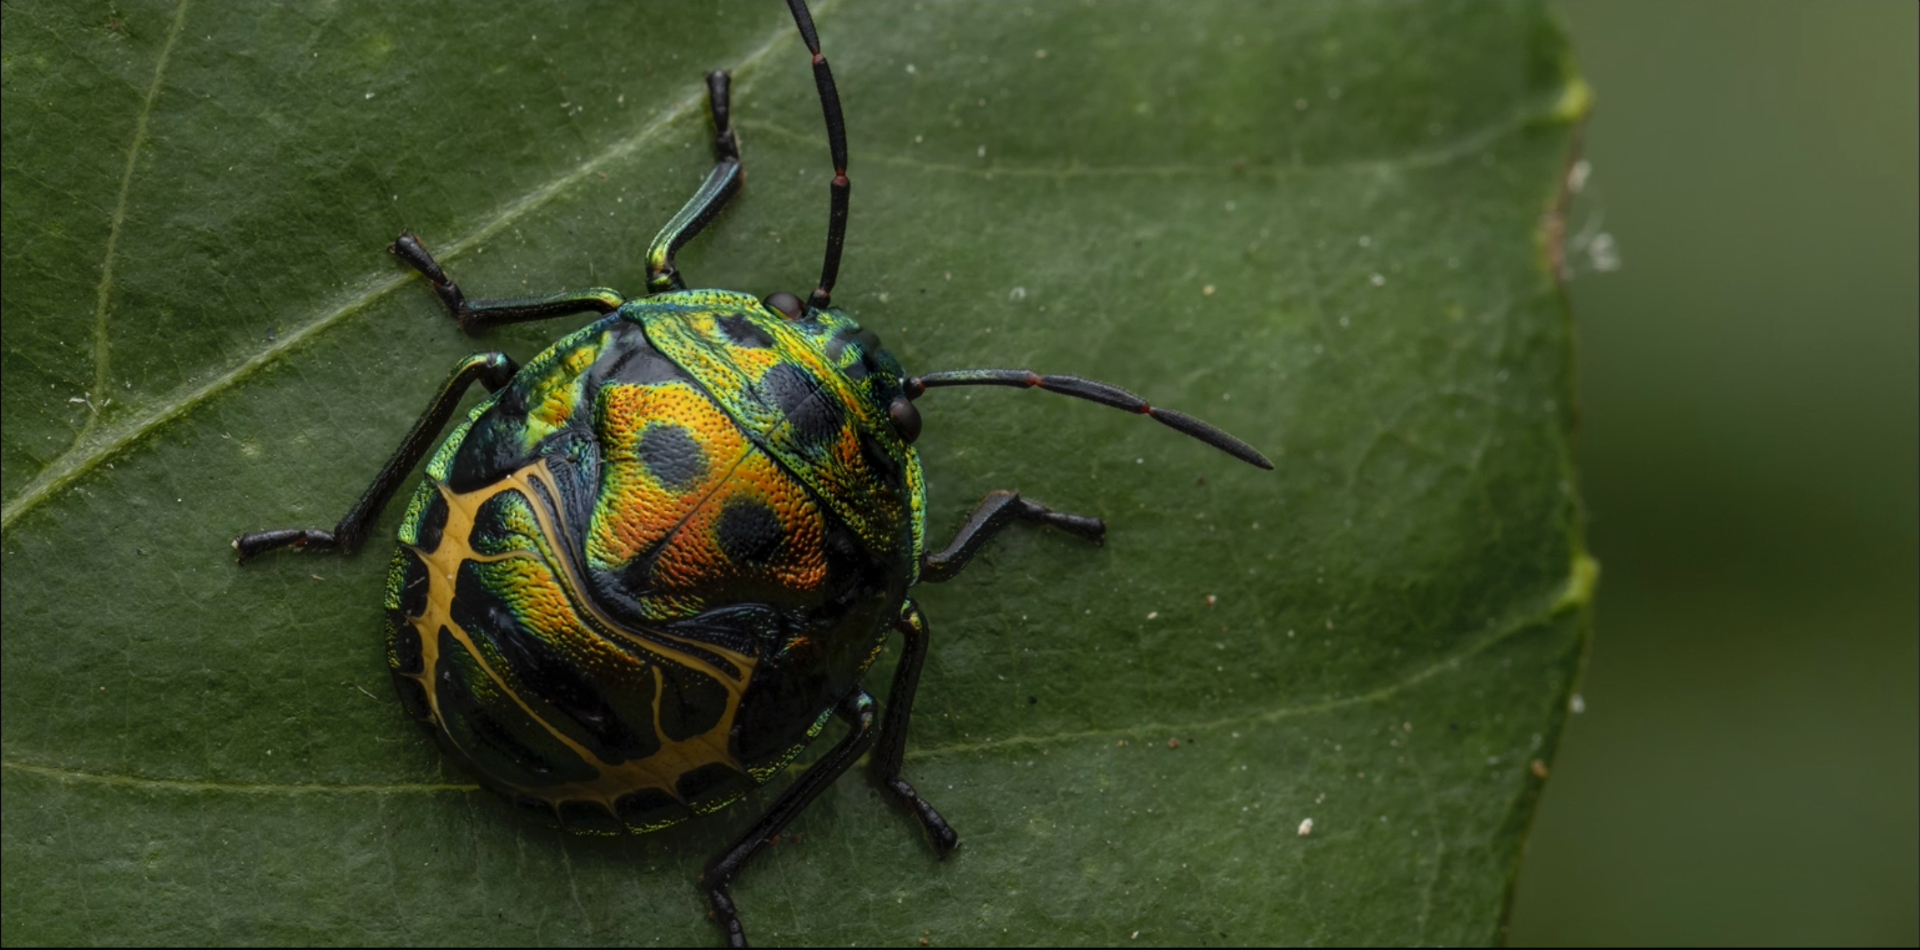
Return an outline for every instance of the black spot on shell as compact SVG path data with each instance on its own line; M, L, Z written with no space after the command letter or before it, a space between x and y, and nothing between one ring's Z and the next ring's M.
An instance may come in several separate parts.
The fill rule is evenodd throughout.
M662 821L681 816L682 810L679 801L662 789L647 788L620 796L615 802L615 813L630 828L638 829Z
M678 425L655 423L645 428L637 448L639 459L649 472L664 486L675 491L683 491L692 487L705 477L708 471L708 464L702 447L686 428Z
M395 675L393 680L402 705L408 716L416 721L426 722L431 720L431 712L424 686L418 681L407 676Z
M813 448L825 445L835 440L841 430L844 419L844 410L839 401L823 391L801 406L799 410L789 416L789 424L793 433L794 441L803 447Z
M402 610L389 610L388 615L391 653L390 662L393 672L407 674L419 674L423 669L423 656L422 641L413 623Z
M785 416L792 431L794 441L802 447L816 447L830 441L837 436L844 418L843 408L830 391L819 389L814 380L798 367L787 363L780 363L768 369L761 379L761 385Z
M830 360L838 361L846 347L851 342L858 331L853 329L841 329L833 334L823 346L823 352Z
M525 395L517 385L510 385L494 396L496 400L469 429L455 453L448 471L447 484L455 493L465 493L493 484L530 461L536 455L524 445L525 421L529 410L524 400Z
M720 329L734 345L747 348L765 348L772 345L773 340L766 332L754 324L747 316L737 314L722 317L717 320Z
M672 741L683 741L705 732L717 725L727 709L728 694L721 684L704 673L680 667L661 665L661 689L658 701L658 725L660 732Z
M711 796L714 792L738 781L741 777L740 773L720 763L710 763L680 776L676 783L676 787L682 799L691 802L697 802Z
M685 637L721 647L739 653L764 657L772 655L789 636L791 624L790 618L780 610L764 604L735 604L712 609L690 617L669 622L662 626L663 631L675 637Z
M869 470L884 487L889 488L900 484L902 477L902 467L872 436L863 431L858 435L862 458Z
M790 417L815 395L817 388L811 378L800 368L790 363L782 362L769 367L761 378L759 385L784 415Z
M403 548L395 555L405 559L400 585L397 612L403 617L424 615L427 606L426 599L429 582L425 565L412 551ZM408 672L418 672L417 668Z
M784 528L776 513L764 504L749 498L737 497L728 501L722 510L714 528L715 541L730 560L737 564L762 564L771 561L784 539Z
M422 550L429 553L436 551L441 542L449 511L444 495L436 489L418 521L415 544Z
M623 322L610 331L600 359L587 372L588 392L596 391L603 385L613 383L648 385L687 379L686 373L647 343L640 325Z

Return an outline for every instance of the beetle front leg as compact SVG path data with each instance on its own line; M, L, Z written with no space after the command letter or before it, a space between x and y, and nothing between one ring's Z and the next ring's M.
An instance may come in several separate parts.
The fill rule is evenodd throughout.
M1106 526L1101 519L1058 512L1023 498L1013 491L995 491L989 493L968 517L945 548L938 552L923 555L919 580L939 583L954 577L978 551L1000 531L1017 519L1053 526L1101 544Z
M625 302L624 296L610 288L594 288L535 297L468 300L461 289L445 272L416 236L409 232L402 232L389 247L389 251L427 278L449 313L467 333L472 333L504 324L554 318L583 312L610 313Z
M333 528L279 529L246 533L235 538L232 544L242 562L266 551L288 546L350 554L364 541L369 529L409 472L428 453L471 384L477 380L493 392L508 384L518 370L517 363L501 352L470 355L458 363L415 424L363 494Z
M730 123L730 77L724 70L713 70L707 74L710 113L715 129L713 145L715 163L704 183L654 238L647 253L649 294L687 289L674 261L676 252L703 229L738 190L742 179L742 166L736 134Z
M957 834L934 807L920 797L912 785L901 778L906 733L919 678L929 641L929 627L918 605L908 599L892 624L903 636L904 648L895 672L880 733L868 766L874 782L891 794L894 800L914 814L925 828L940 858L945 858L958 843Z

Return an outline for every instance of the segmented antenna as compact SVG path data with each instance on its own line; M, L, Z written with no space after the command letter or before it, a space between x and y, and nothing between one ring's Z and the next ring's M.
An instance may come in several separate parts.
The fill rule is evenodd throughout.
M1027 370L971 369L926 374L908 379L903 390L909 399L916 398L927 389L946 386L989 385L1022 388L1038 388L1148 416L1165 425L1262 469L1273 470L1272 463L1252 447L1206 422L1177 411L1154 407L1138 396L1111 384L1068 375L1040 375Z
M848 210L850 184L846 174L847 154L843 114L836 87L827 60L821 52L817 35L805 0L788 0L789 7L811 57L814 75L823 110L835 174L830 185L830 212L826 251L819 284L809 296L808 306L820 309L829 308L831 291L836 281L843 247Z

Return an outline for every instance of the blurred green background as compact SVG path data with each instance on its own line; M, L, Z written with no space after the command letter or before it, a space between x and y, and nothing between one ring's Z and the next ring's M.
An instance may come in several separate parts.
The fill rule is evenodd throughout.
M1572 718L1522 873L1510 934L1513 944L1915 944L1920 840L1916 759L1917 521L1917 313L1916 4L1567 4L1561 7L1598 104L1585 141L1594 172L1569 221L1571 232L1600 223L1615 239L1623 267L1601 273L1581 254L1570 286L1580 343L1581 457L1592 549L1603 565L1593 651L1581 691L1587 711Z

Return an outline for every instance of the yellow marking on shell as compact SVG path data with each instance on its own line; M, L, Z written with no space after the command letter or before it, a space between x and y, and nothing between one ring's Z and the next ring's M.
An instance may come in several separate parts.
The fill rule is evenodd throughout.
M759 380L766 371L783 360L783 354L773 348L745 347L719 341L725 339L713 314L709 312L694 312L685 316L686 324L696 337L711 344L696 350L703 362L708 362L705 375L688 368L697 379L715 379L735 377L749 383Z
M559 387L549 391L545 399L531 409L528 414L529 418L550 430L564 424L570 416L574 408L576 392L570 387Z
M566 349L527 390L529 408L522 433L524 446L530 450L554 432L565 426L572 415L583 393L585 371L598 359L602 346L595 342L583 342L579 345Z
M435 726L452 741L441 714L434 675L438 662L439 630L444 628L474 659L495 688L515 702L525 714L600 774L588 782L529 787L500 782L518 792L553 804L568 800L596 800L612 813L620 795L653 787L680 801L676 779L697 767L717 762L751 775L728 751L728 739L741 697L750 685L758 658L711 644L658 631L648 638L627 632L588 598L573 561L562 553L565 544L548 544L551 556L530 549L485 556L473 550L470 540L477 512L488 500L505 491L518 490L529 500L542 536L550 540L568 537L558 515L537 501L543 495L534 482L544 482L546 497L556 497L553 475L543 460L518 470L498 483L460 494L436 480L435 486L449 507L441 542L434 551L411 548L427 567L427 606L421 615L408 618L420 634L423 666L419 674L405 674L423 685ZM542 598L542 617L579 624L582 639L613 636L716 680L728 694L723 713L712 728L684 740L673 740L661 730L658 707L665 673L655 665L656 694L652 726L660 747L653 755L616 764L608 763L544 719L489 663L471 635L451 619L457 574L463 562L495 563L521 558L544 570L548 556L559 563L560 573L540 570L549 580L532 577L522 589L548 587L559 599ZM674 644L717 655L736 666L737 677L694 653L674 648ZM608 644L608 656L633 656ZM715 800L696 810L710 810L726 803Z

